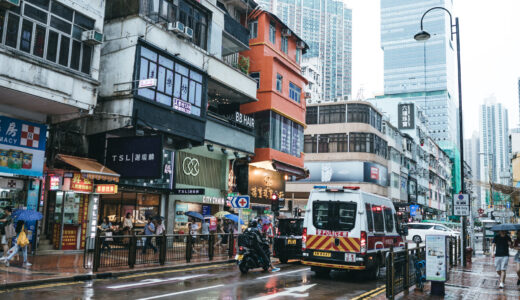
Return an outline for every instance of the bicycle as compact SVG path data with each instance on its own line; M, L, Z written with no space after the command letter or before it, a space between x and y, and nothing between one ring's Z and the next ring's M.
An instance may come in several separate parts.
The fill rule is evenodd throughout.
M412 261L414 266L415 272L416 282L416 286L422 291L424 287L424 283L426 282L425 269L425 260L418 260L417 256L413 255L415 256L412 256Z

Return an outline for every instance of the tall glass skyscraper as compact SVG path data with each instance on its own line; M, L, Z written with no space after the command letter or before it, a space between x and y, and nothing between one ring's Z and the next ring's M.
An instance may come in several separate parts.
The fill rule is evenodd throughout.
M420 19L424 12L435 6L441 6L451 10L453 0L381 0L381 46L384 52L384 87L385 97L412 100L427 113L431 137L441 146L453 147L458 144L457 108L456 104L458 95L456 88L457 84L455 58L456 53L455 42L451 40L450 16L442 10L435 10L427 14L424 20L424 29L431 34L431 38L425 42L418 42L413 38L420 28Z
M311 47L305 56L310 57L319 57L323 65L322 72L323 102L332 101L339 98L345 100L352 94L352 11L340 0L257 0L258 4L275 14L301 37Z

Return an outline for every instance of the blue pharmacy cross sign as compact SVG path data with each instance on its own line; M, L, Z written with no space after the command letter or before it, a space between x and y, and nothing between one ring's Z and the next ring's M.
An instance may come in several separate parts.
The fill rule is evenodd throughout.
M233 197L232 201L231 199L231 204L233 208L249 208L250 206L250 197L247 195L243 195L245 196L239 196Z

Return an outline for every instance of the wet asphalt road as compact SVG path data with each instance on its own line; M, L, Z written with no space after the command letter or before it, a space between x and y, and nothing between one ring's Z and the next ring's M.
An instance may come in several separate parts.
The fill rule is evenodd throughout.
M306 266L294 263L276 265L282 269L274 273L264 272L259 269L250 271L247 275L242 275L235 264L217 265L203 267L138 274L123 277L82 282L49 285L37 288L19 289L0 293L0 299L36 299L41 300L50 299L54 300L61 299L145 299L149 300L154 299L251 299L258 300L281 299L351 299L383 285L383 280L375 281L367 281L360 278L359 273L333 272L327 277L319 277Z

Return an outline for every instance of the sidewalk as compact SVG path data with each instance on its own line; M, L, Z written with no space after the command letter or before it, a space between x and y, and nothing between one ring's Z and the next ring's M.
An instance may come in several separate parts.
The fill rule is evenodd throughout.
M121 276L125 274L185 267L215 264L229 262L227 258L216 257L210 261L207 259L194 259L189 263L182 261L166 263L164 266L158 264L142 265L137 265L132 269L127 267L103 269L94 274L91 269L85 269L83 266L83 254L60 254L58 255L44 255L30 256L29 260L33 265L29 267L22 267L22 260L20 255L19 260L13 259L9 267L7 267L2 263L0 263L0 289L10 288L54 282L84 280L92 279L99 277Z
M480 300L495 299L520 299L520 286L515 285L518 278L515 271L516 265L513 261L513 256L511 256L509 261L506 280L504 289L498 289L498 276L495 270L493 259L479 254L477 257L473 257L473 262L465 267L456 267L451 269L449 280L445 283L446 294L444 297L434 296L430 296L430 283L426 284L424 292L416 291L410 289L409 295L398 294L395 299L408 300L423 299L476 299ZM381 300L386 298L384 292L373 299Z

